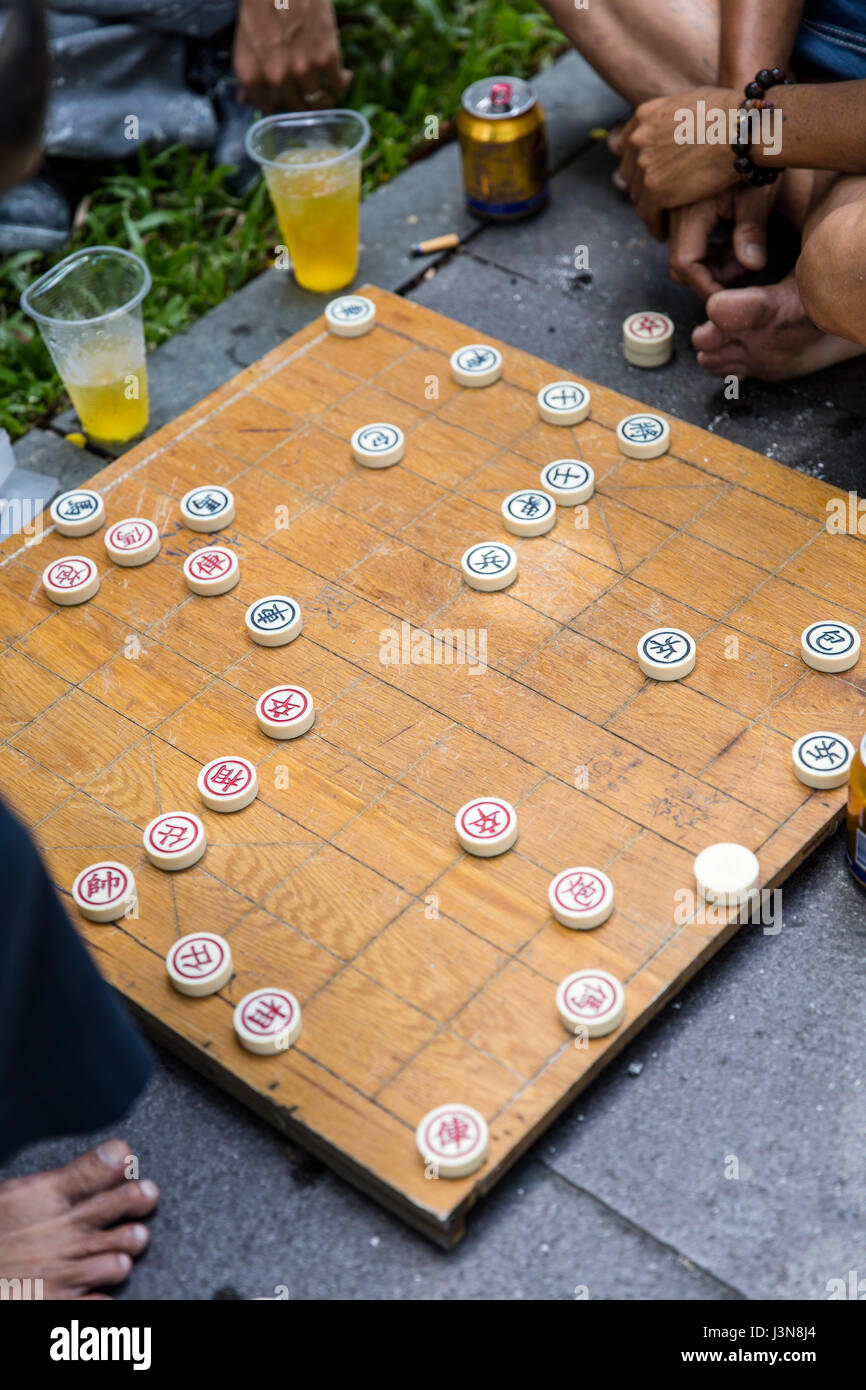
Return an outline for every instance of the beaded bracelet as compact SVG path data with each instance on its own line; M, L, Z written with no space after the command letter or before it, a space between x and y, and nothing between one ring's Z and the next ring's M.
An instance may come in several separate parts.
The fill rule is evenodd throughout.
M757 187L768 185L777 179L780 171L774 168L764 168L755 165L749 153L750 140L748 117L750 111L757 109L774 109L774 103L764 99L764 93L772 86L787 85L788 81L782 69L776 67L771 70L763 69L757 73L755 79L745 87L745 99L738 108L736 122L736 136L732 144L734 155L733 168L744 180Z

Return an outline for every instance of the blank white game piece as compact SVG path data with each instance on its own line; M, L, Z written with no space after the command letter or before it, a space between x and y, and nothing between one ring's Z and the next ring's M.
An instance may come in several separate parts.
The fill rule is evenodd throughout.
M490 592L504 589L517 578L518 566L517 555L511 547L501 542L484 542L472 546L466 550L461 558L461 568L467 584L474 589Z
M220 935L202 931L185 935L172 945L166 956L166 968L171 983L180 993L192 997L202 997L218 992L230 979L234 970L228 941Z
M172 871L185 869L195 864L202 856L206 847L206 839L204 827L200 819L189 811L161 813L147 825L143 834L144 849L149 859L156 867Z
M466 387L483 387L493 384L501 377L503 364L502 354L494 347L484 344L470 344L457 349L450 357L450 364L452 375L455 381Z
M197 779L198 790L204 804L209 809L220 812L230 812L242 809L251 803L257 795L258 787L256 767L248 760L238 756L214 758L200 770Z
M525 489L513 493L506 497L501 505L501 511L506 528L513 534L523 536L535 536L543 534L551 530L556 520L556 504L551 496L541 490Z
M93 561L84 556L70 555L56 560L46 567L42 576L42 584L47 595L54 603L65 606L75 605L88 601L97 593L100 583L98 571Z
M461 1103L450 1103L437 1106L423 1117L416 1129L416 1145L425 1164L430 1166L435 1176L452 1179L468 1176L482 1165L487 1155L489 1142L488 1126L482 1115L472 1107Z
M809 625L801 634L801 656L805 663L817 670L827 672L841 672L853 667L859 659L861 644L859 632L850 625L840 621L821 621Z
M157 527L152 521L142 518L126 518L111 525L105 534L104 541L106 552L111 560L122 567L136 567L151 562L160 552L160 537Z
M511 848L517 839L518 828L516 811L511 804L500 798L481 797L473 799L462 806L455 816L456 833L463 849L479 857L490 857L501 854Z
M180 509L182 518L185 525L196 532L207 533L215 532L229 525L235 519L236 509L232 493L225 487L213 485L203 485L188 491L180 500Z
M245 616L246 629L253 641L262 646L273 647L287 644L299 635L302 628L302 617L300 606L292 599L284 595L270 595L256 601L247 608Z
M304 688L291 685L280 685L265 692L258 700L256 706L256 716L260 729L271 738L284 740L297 737L308 731L314 722L315 712L312 696Z
M360 427L352 436L351 443L352 452L358 463L371 468L382 468L391 466L403 459L405 443L403 432L396 426L381 421Z
M364 296L351 294L338 297L327 304L324 311L327 326L330 332L340 337L351 338L362 336L373 329L376 319L376 307L373 301Z
M116 921L127 914L137 901L136 885L133 873L126 865L115 861L101 861L90 865L79 873L73 883L72 896L80 912L91 921L103 923Z
M556 992L556 1007L564 1027L571 1033L593 1037L601 1037L611 1032L621 1023L625 1009L625 991L620 981L607 971L600 969L582 969L571 974L561 981Z
M580 504L588 500L594 492L595 478L593 468L579 460L565 458L552 461L541 470L540 479L542 486L560 505L571 506Z
M537 395L540 416L545 422L556 425L572 425L583 421L589 414L591 402L590 392L580 383L572 380L565 380L547 384L540 389Z
M737 906L746 902L759 883L760 871L758 859L747 847L732 843L722 842L708 847L699 853L694 862L694 871L699 891L704 899L727 906Z
M248 1051L261 1055L273 1055L288 1049L297 1038L301 1030L301 1009L296 997L284 989L260 988L244 996L236 1006L233 1016L234 1029L241 1044Z
M67 536L84 536L93 533L105 523L106 516L103 498L97 493L89 489L78 489L66 492L55 498L50 507L50 518L60 534Z
M638 644L637 651L639 665L645 675L660 681L672 681L686 676L694 667L696 659L696 644L689 634L676 628L658 628L645 633Z
M642 311L628 316L623 323L623 348L626 359L634 365L647 368L663 365L670 359L673 343L674 323L666 314L650 311Z
M640 459L648 459L656 457L666 452L670 443L670 426L662 417L648 412L640 412L626 417L618 423L616 434L620 449L624 455Z
M216 546L207 546L197 550L187 557L183 567L184 573L188 586L192 592L205 596L215 596L226 592L236 586L240 576L239 563L235 552L224 547Z
M815 731L802 736L792 746L792 756L794 772L800 781L807 786L825 789L838 787L847 782L855 750L851 743L843 736L824 731Z
M574 929L590 929L601 925L612 913L614 905L614 889L610 878L599 869L582 866L567 869L556 875L549 885L548 896L553 915L562 925Z

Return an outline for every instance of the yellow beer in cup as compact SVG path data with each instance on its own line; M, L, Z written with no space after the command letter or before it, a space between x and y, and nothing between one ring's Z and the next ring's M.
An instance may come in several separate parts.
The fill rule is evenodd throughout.
M148 393L141 305L152 281L147 267L136 255L118 248L93 246L71 254L26 289L21 300L22 308L37 321L43 338L77 412L84 432L96 443L110 445L125 444L145 430L148 418Z
M289 252L298 285L315 292L331 292L348 286L356 275L358 258L361 155L370 133L366 118L350 110L273 115L256 123L246 135L247 152L262 166L283 239Z

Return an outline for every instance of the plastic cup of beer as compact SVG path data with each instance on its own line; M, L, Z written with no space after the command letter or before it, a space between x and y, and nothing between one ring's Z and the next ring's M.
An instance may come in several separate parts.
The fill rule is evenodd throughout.
M315 292L330 292L346 287L355 277L358 261L361 155L371 133L365 117L349 109L272 115L255 123L246 134L247 153L262 166L283 239L289 253L298 285Z
M144 431L148 418L148 394L141 304L151 285L150 271L139 257L120 248L98 246L75 251L27 288L21 298L22 309L34 319L80 419L83 430L93 442L106 445L125 444Z

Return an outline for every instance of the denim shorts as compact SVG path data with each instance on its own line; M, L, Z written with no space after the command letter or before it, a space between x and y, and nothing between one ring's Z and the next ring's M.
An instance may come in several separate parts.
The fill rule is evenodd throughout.
M795 72L798 64L822 70L826 80L850 80L866 78L866 0L807 0L793 53Z

